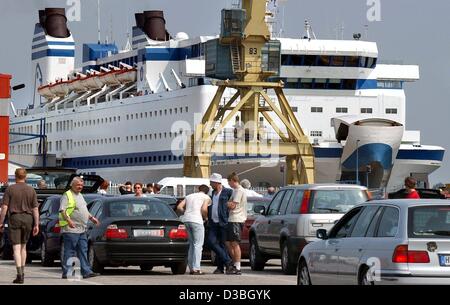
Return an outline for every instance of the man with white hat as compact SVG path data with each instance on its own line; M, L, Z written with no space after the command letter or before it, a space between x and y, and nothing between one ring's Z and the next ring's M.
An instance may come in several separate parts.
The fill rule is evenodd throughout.
M215 252L217 259L217 268L214 272L214 274L221 274L225 273L224 268L225 266L227 274L234 274L233 262L228 253L225 245L229 214L228 203L230 200L233 193L232 189L224 188L222 184L222 176L219 174L213 173L210 178L210 184L213 189L212 196L212 203L208 209L208 241L210 249Z

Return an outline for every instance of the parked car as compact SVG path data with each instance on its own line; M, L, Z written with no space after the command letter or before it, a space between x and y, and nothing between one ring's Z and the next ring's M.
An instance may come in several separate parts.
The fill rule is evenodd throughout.
M157 183L162 186L160 192L162 194L174 196L178 198L184 198L188 195L197 192L200 185L210 185L210 180L206 178L201 178L179 177L166 177ZM222 179L222 186L229 188L228 179Z
M281 258L282 269L285 274L295 274L299 255L304 247L310 242L317 240L316 229L329 229L348 211L356 205L365 202L369 199L368 191L365 187L350 185L315 184L311 185L291 186L284 188L277 192L267 209L263 207L255 207L257 211L263 213L255 221L250 229L249 235L250 243L250 262L252 270L263 270L268 259Z
M97 175L78 175L74 169L60 168L31 168L27 170L27 175L34 178L31 180L27 179L27 183L34 187L36 192L39 205L39 213L42 214L42 208L44 207L44 203L50 196L61 195L68 190L74 177L82 177L84 181L83 194L97 194L97 191L103 181L101 177ZM41 247L43 240L41 234L35 236L31 236L27 246L27 251L29 254L26 261L30 262L34 259L41 259ZM4 245L2 253L2 259L7 260L13 259L13 255L12 246L9 240L8 222L5 220L5 230L3 236L3 241ZM36 180L45 180L47 188L43 189L39 189L36 184L31 183ZM36 179L37 176L41 179Z
M386 200L367 203L355 207L344 216L329 233L322 229L316 233L320 241L307 245L301 254L298 265L298 284L302 285L315 284L356 284L363 285L386 284L450 284L450 203L446 200Z
M94 272L102 272L104 267L139 266L144 271L150 270L155 266L163 266L170 267L173 274L184 274L187 266L187 258L189 246L187 230L174 211L167 204L156 198L115 197L98 199L93 202L90 212L101 222L99 228L90 223L88 229L89 251L89 260Z
M421 199L446 199L446 196L439 191L441 190L433 189L416 189ZM406 189L403 189L393 193L389 193L388 196L389 199L406 199Z
M36 243L40 242L40 246L35 248L35 250L28 252L31 254L40 257L42 265L46 267L53 266L55 260L60 260L60 253L62 241L61 228L59 225L59 212L61 195L55 195L48 198L43 205L40 216L40 232L38 236L33 238ZM84 194L84 198L88 206L95 200L99 198L104 198L104 195L96 194Z
M166 203L175 211L178 203L179 203L179 200L174 196L162 194L145 194L145 197L150 198L155 198L160 200ZM122 195L122 197L134 198L136 196L133 194L129 194L125 195Z

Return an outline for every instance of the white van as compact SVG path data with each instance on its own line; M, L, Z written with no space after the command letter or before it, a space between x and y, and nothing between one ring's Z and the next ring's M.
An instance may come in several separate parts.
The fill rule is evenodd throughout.
M179 198L183 198L190 194L197 192L200 185L205 185L210 186L210 180L207 178L200 178L178 177L166 177L157 183L162 186L160 192L160 194L175 196ZM222 179L222 185L227 188L230 188L227 179Z

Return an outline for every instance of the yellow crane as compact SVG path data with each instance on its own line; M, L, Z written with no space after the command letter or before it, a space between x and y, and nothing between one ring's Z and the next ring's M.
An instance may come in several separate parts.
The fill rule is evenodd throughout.
M218 155L286 156L287 184L295 184L314 183L314 152L312 146L295 116L283 91L284 84L280 82L270 82L268 78L279 76L281 61L281 45L279 41L272 40L266 18L269 13L267 9L268 0L243 0L241 9L222 10L221 34L219 39L208 41L206 45L206 76L220 80L214 83L219 87L200 124L195 127L195 132L191 137L184 156L184 175L190 177L206 178L210 176L211 156ZM245 128L245 139L238 141L216 141L218 136L238 114ZM279 141L273 142L260 141L259 124L264 119L280 137ZM235 89L236 93L222 105L223 97L227 88ZM277 98L277 102L268 97L268 90L273 90ZM275 117L284 124L284 129L276 122Z

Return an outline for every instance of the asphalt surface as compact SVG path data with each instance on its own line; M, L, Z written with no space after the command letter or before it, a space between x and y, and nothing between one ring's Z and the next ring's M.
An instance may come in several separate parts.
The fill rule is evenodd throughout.
M282 273L279 260L270 260L264 271L260 272L251 271L248 262L244 261L241 269L243 275L216 275L212 274L216 267L206 262L202 262L202 271L206 273L205 275L190 275L187 273L183 275L172 275L170 268L156 267L151 271L142 272L139 267L117 268L106 268L104 274L98 277L87 279L73 280L61 279L61 270L58 264L53 267L44 267L37 261L27 265L25 269L25 284L32 285L138 285L296 285L296 276L287 276ZM13 261L4 261L0 260L0 285L12 285L12 281L16 275L16 270Z

